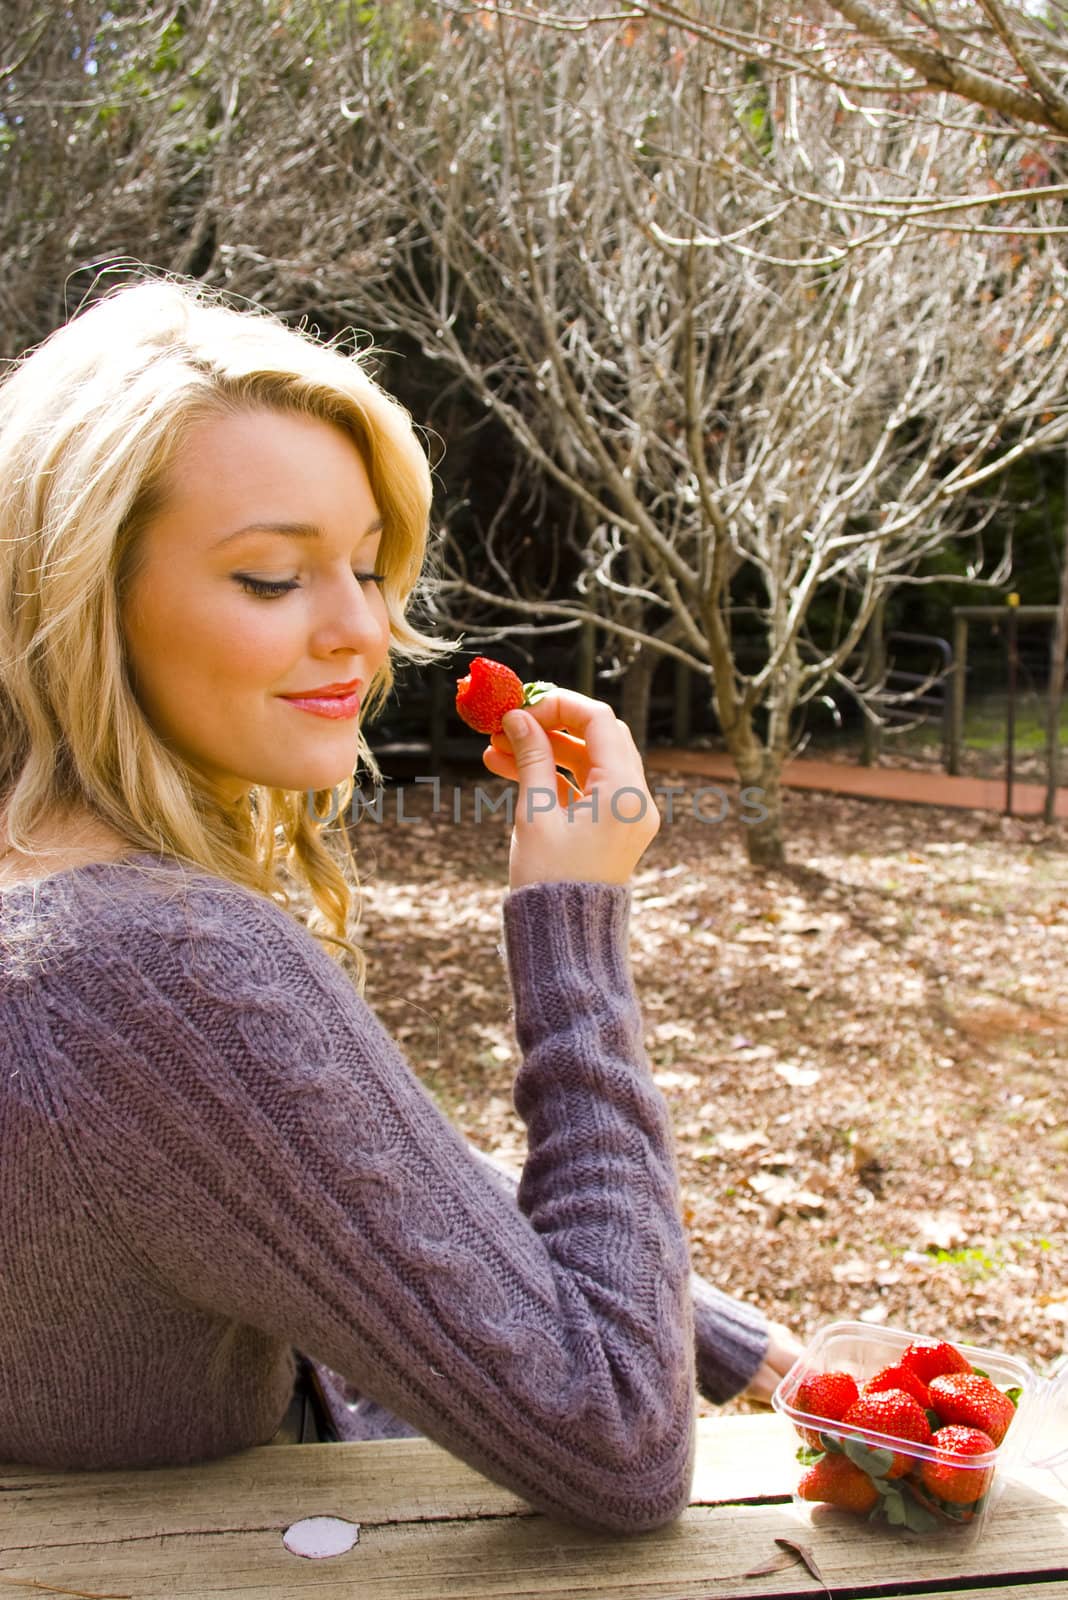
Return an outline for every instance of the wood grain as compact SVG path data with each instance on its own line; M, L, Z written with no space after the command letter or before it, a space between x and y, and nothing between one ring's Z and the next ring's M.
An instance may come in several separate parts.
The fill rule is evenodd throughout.
M624 1600L753 1600L823 1592L800 1565L751 1580L742 1575L774 1554L776 1535L809 1544L831 1589L856 1595L919 1579L944 1582L943 1600L972 1593L984 1600L1051 1600L1067 1592L1068 1496L1041 1475L1008 1484L978 1545L910 1539L872 1529L833 1512L804 1518L788 1498L796 1475L791 1430L775 1415L701 1419L693 1505L675 1525L634 1540L590 1532L545 1518L425 1440L403 1440L351 1446L274 1446L194 1467L127 1473L64 1474L0 1466L0 1591L16 1600L18 1580L140 1600L322 1600L489 1600L611 1596ZM317 1513L343 1516L360 1523L360 1541L349 1553L320 1562L286 1552L281 1534L292 1521ZM974 1588L972 1583L1004 1575L1000 1588Z

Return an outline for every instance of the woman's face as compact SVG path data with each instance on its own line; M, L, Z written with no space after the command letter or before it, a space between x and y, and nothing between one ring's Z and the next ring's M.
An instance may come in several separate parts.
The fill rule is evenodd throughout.
M135 694L156 732L175 753L206 777L223 797L236 801L254 784L298 791L331 788L349 776L356 766L359 707L373 678L387 657L390 631L384 599L374 578L381 533L379 513L362 460L350 437L331 424L287 411L258 410L204 421L193 426L175 458L163 507L145 530L137 571L123 601L122 618Z

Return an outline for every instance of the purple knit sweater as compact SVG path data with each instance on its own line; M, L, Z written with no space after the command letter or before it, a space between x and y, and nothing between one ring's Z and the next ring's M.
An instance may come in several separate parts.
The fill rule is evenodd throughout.
M139 853L121 862L80 867L0 895L0 1459L75 1470L192 1462L268 1442L288 1407L296 1348L385 1409L547 1513L615 1531L641 1531L670 1521L686 1503L692 1468L695 1359L693 1305L669 1116L649 1073L627 955L628 889L575 882L522 888L504 899L505 946L522 1058L513 1094L528 1131L528 1155L515 1197L441 1114L353 984L293 918L270 902L220 879ZM720 1399L742 1387L761 1360L767 1336L760 1314L699 1287L697 1367L704 1391Z

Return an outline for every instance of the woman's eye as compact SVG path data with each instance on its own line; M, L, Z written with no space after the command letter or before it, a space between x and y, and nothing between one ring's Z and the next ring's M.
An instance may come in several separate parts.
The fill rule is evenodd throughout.
M244 575L236 575L237 581L246 592L259 597L275 597L299 587L297 580L280 580L276 581L260 580Z
M260 580L247 575L239 574L235 578L245 591L253 595L266 598L277 597L300 587L299 580ZM370 572L358 572L353 574L361 584L372 583L381 587L387 579L385 574Z

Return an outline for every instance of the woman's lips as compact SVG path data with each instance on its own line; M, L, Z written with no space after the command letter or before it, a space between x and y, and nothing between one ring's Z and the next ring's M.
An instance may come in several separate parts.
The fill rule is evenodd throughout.
M287 703L296 708L321 717L336 720L353 719L358 717L361 702L359 690L346 694L337 694L314 697L299 697L281 696Z

